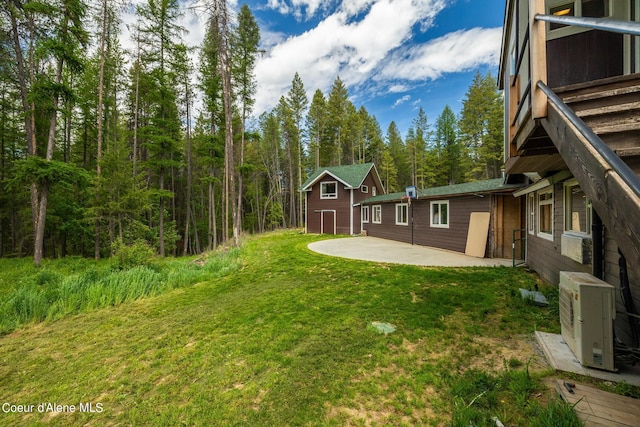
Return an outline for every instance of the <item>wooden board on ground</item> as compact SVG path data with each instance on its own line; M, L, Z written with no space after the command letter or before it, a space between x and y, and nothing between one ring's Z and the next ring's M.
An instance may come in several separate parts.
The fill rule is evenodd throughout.
M475 257L484 258L488 235L490 219L490 213L486 212L471 212L470 217L469 226L465 252L466 255Z
M616 427L637 426L640 419L640 400L618 395L601 390L594 387L573 381L556 379L555 385L558 392L564 400L573 405L578 417L585 423L585 427L607 426ZM565 386L565 382L575 385L575 387L571 387L573 394Z

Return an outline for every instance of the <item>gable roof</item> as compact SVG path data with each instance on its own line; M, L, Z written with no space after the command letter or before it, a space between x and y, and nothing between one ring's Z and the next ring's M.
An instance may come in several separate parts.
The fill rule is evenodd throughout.
M511 192L523 186L520 184L505 184L502 178L457 184L418 190L418 199L430 199L438 197L466 195L467 194L479 194L495 192ZM405 194L404 192L397 192L373 197L365 200L360 203L365 204L391 202L396 202L401 201Z
M362 163L364 164L359 164L318 168L305 182L300 189L300 191L310 191L313 186L325 175L329 175L342 183L348 188L359 188L369 173L373 170L374 174L373 175L374 179L382 190L382 185L375 166L374 163Z

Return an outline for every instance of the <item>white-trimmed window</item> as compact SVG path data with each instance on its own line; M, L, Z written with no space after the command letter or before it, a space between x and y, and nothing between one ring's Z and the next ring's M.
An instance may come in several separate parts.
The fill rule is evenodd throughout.
M566 183L564 187L565 205L564 203L565 226L565 231L588 234L591 234L591 203L575 179Z
M382 220L381 219L382 215L381 210L381 205L376 205L372 206L372 223L379 224L381 224Z
M395 224L398 225L408 225L408 204L406 203L399 203L401 204L396 204L396 220Z
M430 204L430 226L438 228L449 228L449 200L445 201L432 201Z
M337 181L328 181L321 183L321 187L320 198L323 199L337 199L338 197L337 189L338 187Z
M529 234L535 234L535 196L537 196L533 192L528 194L528 207L527 205L528 213L528 230Z
M376 187L374 186L372 186L372 196L375 197L377 192L376 189Z
M537 224L538 236L546 239L553 240L553 221L554 217L553 213L554 209L553 196L554 192L552 186L545 188L537 193L538 208L537 213L538 213Z
M369 191L368 186L366 185L362 185L361 188L361 192L364 193L368 193Z
M365 223L369 223L369 206L362 206L361 209L361 214L362 222Z
M549 0L547 3L547 11L548 15L563 16L592 17L593 18L612 17L612 9L610 4L610 0ZM570 35L585 30L577 27L553 23L547 23L547 30L553 33L549 35L554 37Z

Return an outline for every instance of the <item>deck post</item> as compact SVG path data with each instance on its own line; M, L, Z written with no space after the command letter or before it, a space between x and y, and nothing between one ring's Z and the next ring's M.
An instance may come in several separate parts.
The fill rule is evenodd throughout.
M530 53L531 75L531 100L532 104L531 109L533 119L539 119L547 116L547 96L537 87L537 83L541 81L546 84L547 80L546 49L546 23L535 19L536 14L545 14L545 0L530 0L529 16L530 34Z

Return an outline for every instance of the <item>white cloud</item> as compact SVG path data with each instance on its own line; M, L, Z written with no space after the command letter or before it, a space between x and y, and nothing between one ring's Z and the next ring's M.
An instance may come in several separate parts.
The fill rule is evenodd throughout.
M387 92L390 93L398 93L405 92L410 89L407 85L403 84L392 84L392 85L388 87Z
M392 107L393 108L394 108L410 100L411 98L411 96L409 95L405 95L400 98L396 100Z
M267 7L268 8L275 10L284 15L293 14L300 21L302 18L309 19L315 16L316 12L331 3L321 0L268 0Z
M461 30L418 45L413 38L415 31L425 31L432 27L437 16L452 0L270 0L262 7L308 19L324 15L315 27L301 34L291 36L270 30L261 24L261 48L266 52L257 59L255 74L258 85L254 113L258 115L274 107L282 95L286 95L296 72L300 74L310 100L317 88L327 93L338 75L356 99L372 99L378 96L408 93L418 83L436 79L444 74L471 70L483 65L498 64L501 39L501 28ZM188 31L183 40L190 46L200 46L206 27L206 14L202 11L194 15L193 10L185 10L181 23ZM136 18L132 7L123 17L123 47L133 50L134 46L124 24L136 24ZM396 101L396 106L406 102L414 104L416 100L405 95ZM208 0L197 0L188 4L202 6ZM238 6L237 0L228 2L234 11ZM134 5L144 3L148 0L130 0Z
M374 72L390 53L411 39L414 25L430 26L438 13L446 6L448 0L382 0L375 2L371 0L346 0L334 13L326 17L314 28L302 34L291 37L269 50L265 56L257 62L256 73L258 84L255 108L256 113L275 107L279 98L287 92L294 74L298 71L310 95L316 88L326 92L338 75L347 86L359 86L370 80Z
M444 36L421 45L416 45L399 49L390 56L387 64L375 78L380 81L389 78L398 78L414 81L419 80L436 79L445 73L468 71L485 64L492 65L498 64L502 30L501 28L474 28L469 30L463 30L448 34Z

